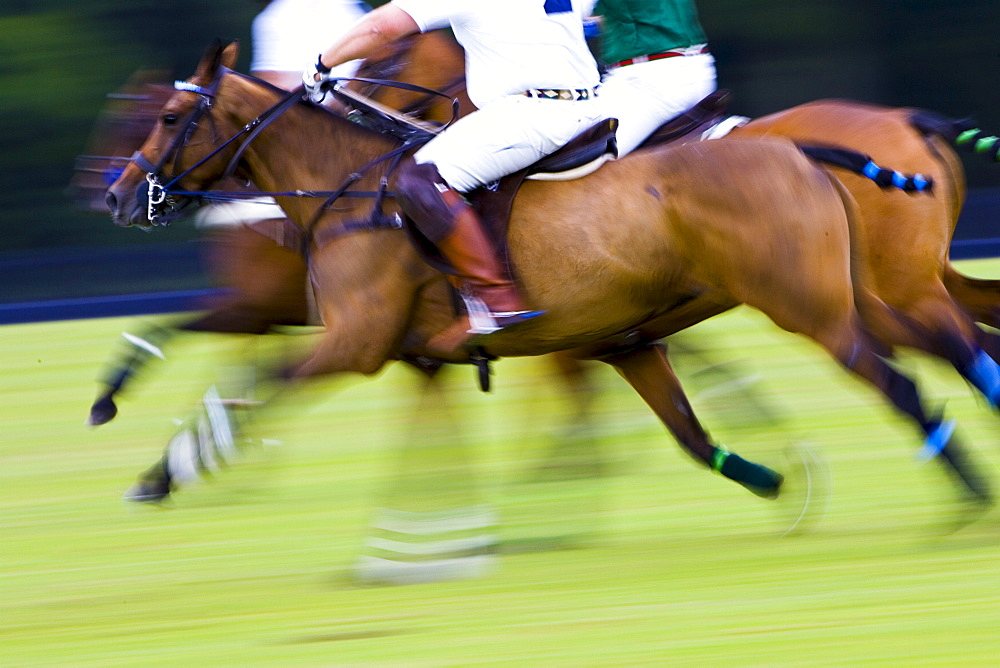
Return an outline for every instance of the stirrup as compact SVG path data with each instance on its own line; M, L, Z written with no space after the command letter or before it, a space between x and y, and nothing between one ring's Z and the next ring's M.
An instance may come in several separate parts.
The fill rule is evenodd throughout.
M483 301L473 295L463 292L462 297L465 303L468 313L470 325L469 334L478 335L483 335L492 333L542 315L546 311L536 310L527 310L496 312L491 311Z

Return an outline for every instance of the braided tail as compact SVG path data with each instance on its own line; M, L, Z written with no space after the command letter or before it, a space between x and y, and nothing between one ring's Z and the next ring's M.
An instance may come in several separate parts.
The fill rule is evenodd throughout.
M996 162L1000 162L1000 139L996 136L987 136L978 128L973 128L960 133L953 143L958 147L964 148L978 154L982 154Z
M799 149L807 156L817 161L846 169L854 173L868 178L884 189L891 188L897 188L907 192L930 192L933 186L933 179L918 173L910 176L897 171L880 167L868 156L857 152L839 148L810 146L800 146Z
M919 110L912 113L910 121L918 130L926 134L936 134L953 144L956 148L982 155L995 162L1000 162L1000 137L988 135L971 119L951 119L927 110Z

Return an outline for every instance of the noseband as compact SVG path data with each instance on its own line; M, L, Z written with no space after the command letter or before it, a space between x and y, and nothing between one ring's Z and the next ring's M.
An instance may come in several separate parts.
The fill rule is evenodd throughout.
M216 154L221 147L193 166L164 183L163 167L172 160L174 173L178 171L183 150L198 126L203 117L208 118L212 129L213 141L216 134L214 121L212 121L211 111L221 78L217 78L208 88L183 81L176 81L173 86L176 90L196 93L199 97L196 106L188 116L183 130L177 133L167 150L162 153L155 165L143 155L140 149L133 154L130 160L146 173L146 186L141 185L137 188L136 197L138 202L145 199L147 207L147 218L152 225L165 225L177 216L168 217L168 212L174 209L174 201L169 195L169 189L185 176Z
M138 151L130 159L146 173L146 186L140 185L136 194L138 202L145 198L147 203L147 219L154 225L166 225L180 213L179 208L174 216L167 216L166 212L173 209L172 194L189 198L208 194L200 191L186 191L175 187L179 181L213 158L231 144L249 133L222 175L216 181L232 175L247 144L274 119L300 99L301 90L288 91L279 102L248 123L238 132L195 163L172 178L163 176L163 167L172 160L175 174L180 168L180 160L184 149L203 117L208 119L212 133L212 143L218 142L215 123L211 113L222 77L220 73L209 87L204 87L185 81L176 81L173 87L178 90L195 93L199 96L197 104L188 117L184 129L176 135L168 148L155 165Z
M203 119L207 118L211 125L214 144L217 140L215 123L211 114L225 67L209 87L204 87L185 81L175 81L174 89L198 94L198 102L187 118L183 130L179 132L155 164L138 151L130 159L146 174L146 183L137 187L136 200L141 203L145 198L148 220L153 225L166 225L181 214L182 206L176 208L173 195L185 198L184 203L204 199L223 200L262 196L284 196L326 198L306 226L306 253L315 227L326 208L342 197L370 198L374 200L373 210L366 220L349 222L339 229L337 236L364 229L399 228L403 225L398 215L384 215L381 208L384 198L396 196L387 190L388 180L383 176L377 191L355 191L348 189L366 173L381 162L390 161L390 173L405 152L429 140L431 136L396 137L402 142L400 146L370 161L351 174L339 188L333 191L308 191L274 192L252 191L231 192L219 191L189 191L176 187L179 181L217 155L237 140L243 138L218 181L234 173L247 147L273 120L302 99L302 87L284 93L277 103L249 122L238 132L191 166L178 173L183 150ZM364 83L388 86L432 96L451 97L446 94L416 85L379 79L343 78ZM172 161L175 175L171 178L163 175L164 167ZM452 99L453 119L457 117L458 101Z

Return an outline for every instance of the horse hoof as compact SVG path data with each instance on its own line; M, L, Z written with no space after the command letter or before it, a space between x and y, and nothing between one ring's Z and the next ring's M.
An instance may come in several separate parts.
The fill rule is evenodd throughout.
M957 441L952 439L940 450L938 458L959 484L961 488L963 499L973 505L988 507L992 505L993 497L989 483L972 460Z
M117 415L118 409L111 395L107 394L102 396L92 405L89 416L86 422L87 426L96 427L108 423Z
M775 485L767 487L761 487L748 484L744 484L744 487L757 496L769 500L774 500L784 493L785 478L780 474L774 474L777 475Z
M992 498L968 495L959 503L957 508L949 517L945 519L941 527L941 534L948 535L955 533L976 522L983 517L992 506Z
M169 482L165 480L140 480L131 486L125 493L123 497L125 500L137 503L156 504L160 504L169 498L171 492Z
M782 486L779 506L783 515L784 529L780 535L782 537L801 534L814 527L823 519L829 502L831 481L828 467L817 451L811 446L800 442L787 447L784 452L785 466L788 473Z

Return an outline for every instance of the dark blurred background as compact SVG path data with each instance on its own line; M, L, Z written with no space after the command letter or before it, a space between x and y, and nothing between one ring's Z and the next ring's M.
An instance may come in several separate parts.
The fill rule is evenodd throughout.
M107 96L141 68L166 70L174 78L188 78L206 45L215 37L242 40L241 71L249 67L251 18L267 3L242 0L177 0L167 3L144 0L5 0L0 6L0 147L0 303L207 288L198 264L196 235L188 220L149 233L114 227L107 217L76 211L66 193L76 156L85 152L88 137ZM720 85L735 92L734 112L754 117L822 97L842 97L897 106L922 106L956 117L972 116L990 133L1000 132L1000 11L995 0L877 0L701 0L700 11L719 70ZM1000 166L965 155L971 197L955 237L961 241L993 237L992 222L1000 213ZM957 249L956 256L991 253L990 246L978 244L979 252Z

